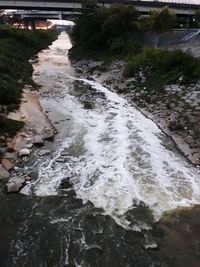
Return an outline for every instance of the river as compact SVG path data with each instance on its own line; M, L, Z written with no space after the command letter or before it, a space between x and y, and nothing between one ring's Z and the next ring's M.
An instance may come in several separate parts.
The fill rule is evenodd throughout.
M2 195L2 199L8 203L0 205L1 210L8 208L4 215L5 230L3 238L5 244L0 245L3 251L1 263L2 267L10 266L51 267L71 266L92 267L129 267L173 266L159 258L159 250L157 239L152 233L153 224L159 220L164 212L179 207L191 206L200 203L200 194L199 171L188 163L176 150L170 150L165 146L166 137L153 121L147 118L127 100L102 85L100 81L80 77L72 67L68 58L68 50L72 47L67 33L62 33L50 48L39 53L39 61L34 66L34 81L40 85L41 104L58 131L54 142L46 142L45 147L51 150L51 154L40 158L34 155L35 159L34 168L38 169L36 179L25 186L21 191L21 195Z

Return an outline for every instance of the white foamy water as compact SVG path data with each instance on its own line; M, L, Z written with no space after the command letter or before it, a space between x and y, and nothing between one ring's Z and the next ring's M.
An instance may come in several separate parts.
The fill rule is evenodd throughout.
M169 150L162 145L163 134L153 121L148 119L125 99L110 91L98 82L85 79L75 78L67 57L67 50L70 46L68 37L64 32L50 48L39 55L39 62L35 67L36 76L35 80L42 85L42 91L46 92L47 96L42 98L42 105L52 110L49 114L50 118L54 119L55 114L62 119L59 126L59 134L54 147L54 152L39 164L39 177L37 181L25 187L21 192L28 195L31 191L40 196L57 194L60 182L68 176L78 197L86 201L90 201L97 207L103 208L106 214L113 216L121 224L125 224L120 217L128 210L141 201L152 209L156 219L160 216L162 212L180 206L187 206L200 203L200 177L197 169L188 164L182 157ZM103 105L96 95L96 104L94 109L86 110L74 94L73 84L74 80L91 86L91 91L99 92L104 96ZM66 153L65 158L67 162L63 163L56 162L64 149Z

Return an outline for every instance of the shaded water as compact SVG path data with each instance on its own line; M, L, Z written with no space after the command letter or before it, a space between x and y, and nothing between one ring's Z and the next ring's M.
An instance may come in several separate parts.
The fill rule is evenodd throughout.
M137 267L154 266L168 266L164 259L160 259L157 251L147 250L157 248L157 238L153 236L151 231L154 220L158 219L164 211L181 206L189 206L200 202L199 171L190 165L178 153L168 150L163 144L164 136L155 124L144 116L126 100L102 86L100 82L88 80L77 76L70 64L67 54L71 45L67 34L62 33L50 48L39 54L39 61L35 66L34 78L37 83L41 85L41 102L58 131L55 142L45 144L53 152L49 156L37 159L36 167L38 171L38 178L20 191L25 196L5 196L9 205L14 201L17 209L8 224L12 229L14 220L16 224L8 247L9 257L3 252L2 257L3 266L92 266L133 266ZM2 244L2 252L7 250Z

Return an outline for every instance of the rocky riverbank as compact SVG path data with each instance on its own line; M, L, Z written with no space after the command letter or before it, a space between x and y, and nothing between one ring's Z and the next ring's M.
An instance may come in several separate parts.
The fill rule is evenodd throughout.
M7 188L9 192L14 192L19 190L22 186L31 177L19 177L14 175L17 168L16 163L30 157L33 145L42 145L46 139L53 137L54 133L54 129L43 113L42 109L38 100L38 96L36 91L37 86L32 79L32 63L37 62L37 56L33 56L52 43L57 37L57 33L53 31L32 31L17 29L1 25L0 30L1 35L0 42L0 78L1 82L0 99L0 186L8 181ZM9 114L10 110L15 112Z
M1 153L0 160L1 161L0 168L0 181L3 182L2 184L7 186L7 192L17 192L28 182L32 179L33 171L28 172L24 171L20 176L16 176L15 174L18 168L18 164L22 164L29 158L36 147L42 147L46 140L52 140L56 132L55 128L53 126L46 115L43 111L39 101L39 96L38 92L32 91L33 87L26 85L23 91L23 96L21 104L19 108L16 112L11 112L8 116L8 118L24 122L24 128L20 131L12 138L5 135L0 135L0 149ZM40 152L45 155L51 152L46 150L41 150Z
M166 86L163 90L155 91L157 90L150 91L145 88L137 87L134 82L144 79L142 71L138 76L130 79L125 79L123 76L123 69L124 65L122 61L116 61L112 64L108 65L101 61L97 62L90 60L83 60L73 63L79 73L81 73L85 78L89 76L96 80L100 81L111 90L122 94L141 110L141 112L154 121L166 134L172 138L178 148L189 161L196 166L200 166L200 83L188 86L185 86L177 84Z

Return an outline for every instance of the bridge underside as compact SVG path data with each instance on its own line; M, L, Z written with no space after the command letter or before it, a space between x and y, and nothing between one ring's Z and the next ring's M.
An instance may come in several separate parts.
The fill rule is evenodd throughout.
M81 0L50 0L44 1L18 0L14 1L8 0L0 1L0 9L12 9L35 10L46 10L63 11L67 11L80 10L82 6ZM152 9L157 8L161 8L167 6L175 11L177 15L194 15L196 10L199 8L199 5L191 4L192 5L172 2L147 1L141 1L135 0L137 1L125 0L101 0L97 3L103 6L109 6L113 3L117 2L123 4L128 4L133 5L142 13L148 13Z

